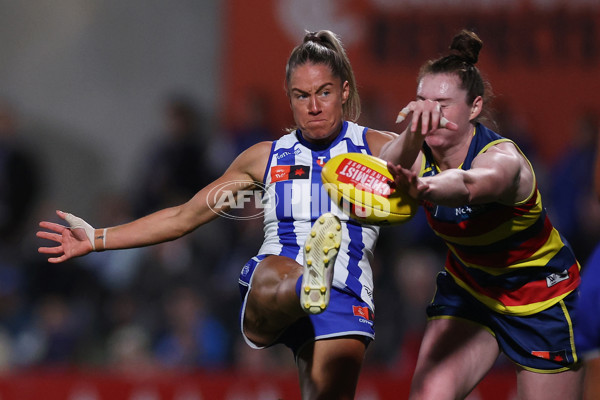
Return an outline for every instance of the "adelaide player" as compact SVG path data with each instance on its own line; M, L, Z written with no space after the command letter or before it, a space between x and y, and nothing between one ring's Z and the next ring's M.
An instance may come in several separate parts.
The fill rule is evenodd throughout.
M449 54L424 64L419 73L416 100L409 103L404 113L413 116L405 132L387 145L382 154L397 184L422 203L430 226L445 242L449 249L444 270L437 275L437 291L427 310L429 319L420 350L410 392L410 399L456 399L466 397L492 367L501 351L513 361L516 369L519 399L580 399L583 373L574 342L572 315L580 281L580 266L568 243L553 227L543 206L532 166L514 142L501 136L481 123L485 114L488 86L476 66L482 42L474 32L463 31L453 38ZM442 116L457 124L459 129L450 130L440 124Z
M242 334L250 346L257 348L283 343L292 349L296 358L303 399L353 399L367 345L374 338L373 317L373 278L370 264L378 232L376 227L357 223L338 211L322 187L321 170L324 163L338 154L356 152L378 155L383 144L393 139L394 135L359 126L355 122L360 113L360 103L352 67L338 37L329 30L306 34L302 43L293 49L286 66L286 88L296 127L276 141L258 143L239 155L221 177L201 190L185 204L161 210L123 225L96 229L80 218L63 212L57 212L70 226L43 221L38 236L59 243L53 247L41 247L39 251L50 256L48 261L57 263L95 251L140 247L177 239L217 217L218 208L215 193L237 194L250 189L263 188L265 193L265 238L259 253L243 266L239 281L243 302L240 315Z

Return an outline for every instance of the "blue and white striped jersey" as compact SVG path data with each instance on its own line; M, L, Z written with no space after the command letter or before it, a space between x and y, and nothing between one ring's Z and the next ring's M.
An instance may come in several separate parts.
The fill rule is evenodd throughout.
M371 154L365 139L367 129L352 122L344 122L342 130L336 139L326 147L320 146L307 142L298 130L283 136L273 143L264 178L266 189L263 201L265 238L259 254L270 254L286 256L302 264L303 258L302 247L312 225L322 213L331 212L338 216L342 222L343 240L335 263L333 286L352 293L367 303L374 311L373 296L373 278L370 264L379 231L377 226L362 225L346 216L329 197L322 185L321 176L322 167L328 160L337 155L352 152Z

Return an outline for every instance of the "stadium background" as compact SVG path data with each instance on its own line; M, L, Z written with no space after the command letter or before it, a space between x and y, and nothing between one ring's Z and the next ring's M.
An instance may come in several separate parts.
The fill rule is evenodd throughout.
M52 218L57 207L80 215L96 226L118 223L156 207L183 200L186 193L166 182L156 190L177 194L151 202L144 185L154 183L155 149L168 142L165 107L173 97L193 105L200 116L195 141L206 151L198 183L223 171L236 153L259 139L274 139L293 121L283 89L285 60L305 30L330 29L341 35L354 67L364 108L360 123L377 128L395 130L393 122L399 109L414 97L416 72L423 61L439 54L461 27L473 28L485 40L479 66L493 85L500 132L520 143L534 163L551 216L577 248L582 262L599 237L600 211L591 207L586 190L580 195L564 186L585 179L585 164L573 167L568 158L587 161L590 135L595 138L600 101L600 3L590 0L477 1L473 0L382 0L146 1L43 0L32 2L0 1L1 74L0 93L19 123L17 139L33 160L35 174L22 179L36 183L32 207L24 211L13 234L2 236L0 279L0 399L56 398L81 399L297 399L295 371L285 348L256 352L245 348L237 330L237 273L245 260L255 254L260 242L260 221L237 223L220 220L175 243L134 251L97 254L59 266L50 266L35 252L40 243L34 236L37 220ZM383 230L376 265L377 339L369 351L357 399L402 398L406 392L434 275L442 263L440 245L418 218L408 226ZM164 337L179 337L177 330L199 325L213 326L222 335L198 340L211 345L192 360L171 358ZM471 399L513 399L515 378L505 360L501 360ZM572 210L587 209L584 219Z

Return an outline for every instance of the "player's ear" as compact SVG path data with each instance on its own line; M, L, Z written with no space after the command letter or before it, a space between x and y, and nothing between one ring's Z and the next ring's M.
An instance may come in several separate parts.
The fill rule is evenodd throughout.
M483 100L482 96L477 96L474 100L471 106L471 111L469 120L472 120L478 117L482 110L483 104Z
M349 83L346 79L342 85L342 104L345 104L347 101L348 100L350 91Z

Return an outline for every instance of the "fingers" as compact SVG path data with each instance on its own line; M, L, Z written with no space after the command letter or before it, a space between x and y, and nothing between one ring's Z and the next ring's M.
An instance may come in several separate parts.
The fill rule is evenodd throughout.
M42 221L39 223L39 227L48 230L58 233L62 233L66 228L65 226L55 223L46 221Z
M388 181L388 186L389 184L390 188L395 190L398 186L396 181L398 176L398 171L396 166L392 163L388 161L387 164L387 168L393 178L393 180Z
M35 235L39 238L51 240L57 242L61 243L62 236L59 234L51 232L43 231L38 231Z
M392 163L389 161L387 161L387 168L390 173L394 176L395 176L398 174L398 170L397 166Z
M48 259L49 262L61 262L64 258L64 250L62 244L62 236L56 233L44 231L39 231L35 234L38 238L50 240L55 242L60 243L60 245L51 247L39 247L38 252L42 254L55 255L63 255L57 258Z
M50 247L39 247L37 251L41 254L52 255L58 255L58 257L52 257L48 258L48 262L53 263L60 263L67 259L62 245L62 232L67 229L65 226L59 224L46 221L41 221L38 226L46 230L36 232L36 236L39 238L49 240L59 243L61 245ZM58 215L63 218L65 213L57 211Z
M408 106L406 106L400 111L397 117L396 122L398 124L404 121L407 117L412 111L410 110Z
M410 129L411 132L417 132L420 123L421 128L421 132L424 136L430 129L433 130L440 128L444 128L452 130L456 130L459 126L455 123L450 121L443 116L441 107L439 103L429 100L419 100L410 103L400 111L395 122L398 124L404 121L411 113L417 115L417 118L413 118Z
M56 246L54 247L40 247L38 248L38 252L42 254L47 254L51 255L64 254L62 246Z

